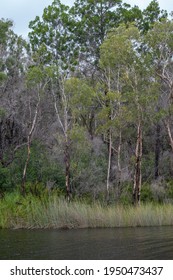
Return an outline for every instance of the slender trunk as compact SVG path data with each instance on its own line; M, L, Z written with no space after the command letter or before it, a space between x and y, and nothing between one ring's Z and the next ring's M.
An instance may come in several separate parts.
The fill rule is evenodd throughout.
M31 144L31 140L29 136L28 136L27 151L27 156L23 172L21 186L21 193L24 197L26 193L25 186L26 182L26 178L27 168L29 163L30 157L30 152L31 154L30 150Z
M155 147L155 179L157 179L159 175L159 167L160 151L160 130L161 132L160 124L157 124L156 130L156 134Z
M68 134L69 128L69 123L68 106L68 102L67 97L65 93L64 86L64 82L62 85L62 90L61 88L62 94L63 103L64 109L64 129L65 135L64 133L65 139L65 147L64 152L65 170L65 175L66 193L66 197L68 202L70 201L72 196L70 182L70 156L69 147L70 143Z
M120 195L121 181L121 163L120 161L121 157L121 153L122 137L121 131L120 129L119 138L119 143L117 153L117 157L118 173L118 199Z
M68 201L70 201L72 196L71 188L70 183L70 154L69 149L70 143L68 135L69 128L70 122L69 123L68 106L68 101L67 97L65 93L64 85L64 81L62 77L61 80L61 87L60 85L61 93L61 103L63 110L63 116L61 119L60 114L57 104L57 100L56 95L52 87L52 89L51 89L54 100L54 104L55 110L59 124L60 124L64 137L64 154L65 172L65 179L66 197Z
M140 199L141 183L142 177L141 173L141 169L142 151L142 128L140 120L138 123L137 136L136 149L135 156L136 160L135 165L134 184L133 189L133 201L135 205L139 205L140 203Z
M109 129L109 146L108 157L108 161L107 176L106 191L107 196L106 198L107 202L109 201L109 197L110 193L109 194L110 182L110 175L111 167L112 151L112 139L111 132Z
M3 134L4 136L3 129L4 131L3 126L3 121L1 121L0 124L0 162L3 168L4 167L5 167L4 157L4 153L3 152L4 148L3 141L4 143L3 137L4 139Z
M169 121L166 121L165 123L169 138L170 142L170 145L173 152L173 139L172 135Z
M22 177L21 186L21 193L24 197L26 193L25 184L26 186L26 178L27 170L30 158L31 151L30 149L32 140L32 136L35 128L38 116L38 111L40 103L40 97L38 93L38 100L35 111L34 117L32 123L32 125L27 138L27 157L26 159L24 168Z
M68 201L72 200L71 199L71 195L72 195L71 191L70 180L70 161L69 146L68 140L66 140L64 152L65 169L65 178L66 192L66 196Z
M94 119L95 117L94 112L92 112L89 120L89 129L88 130L92 141L94 137L94 126L93 128L94 124Z
M107 143L108 155L108 164L107 181L107 186L109 186L109 182L111 177L112 161L113 154L112 141L112 132L110 127L108 130L107 128L106 136L107 140L106 138ZM108 93L110 90L110 80L108 83L108 87L106 87L105 91L105 95L107 99L106 98L106 102L105 104L109 111L108 116L109 121L113 120L112 119L112 114L110 106L110 102L112 102L107 97ZM108 191L107 192L108 194Z

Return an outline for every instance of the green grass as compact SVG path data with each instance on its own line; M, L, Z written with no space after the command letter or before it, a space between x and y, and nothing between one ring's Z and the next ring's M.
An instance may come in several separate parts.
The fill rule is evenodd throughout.
M173 225L173 205L169 204L158 205L150 204L142 205L138 207L118 205L110 206L102 206L100 203L88 204L78 201L67 203L65 200L54 195L40 199L40 198L29 196L22 198L19 194L15 193L16 194L7 194L4 198L0 200L0 228L25 228L29 229L42 228L80 228L125 227L150 226L156 226Z

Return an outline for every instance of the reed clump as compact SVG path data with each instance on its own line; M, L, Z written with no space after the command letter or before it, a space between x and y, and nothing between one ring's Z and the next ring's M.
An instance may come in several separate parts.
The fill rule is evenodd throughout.
M156 226L173 225L173 204L146 204L139 207L118 205L105 206L100 203L87 204L87 203L79 201L74 201L69 203L64 199L54 195L44 198L40 198L32 196L28 196L24 198L15 193L6 195L3 199L0 200L0 228L25 228L29 229L44 228L87 228L120 227L131 227Z

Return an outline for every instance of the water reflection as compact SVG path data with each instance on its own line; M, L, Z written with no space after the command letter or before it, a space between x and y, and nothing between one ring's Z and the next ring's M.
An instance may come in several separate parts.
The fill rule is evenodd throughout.
M59 259L63 260L68 259L74 260L81 259L126 259L173 259L173 227L148 227L146 228L125 228L103 229L90 229L68 230L0 230L0 259Z

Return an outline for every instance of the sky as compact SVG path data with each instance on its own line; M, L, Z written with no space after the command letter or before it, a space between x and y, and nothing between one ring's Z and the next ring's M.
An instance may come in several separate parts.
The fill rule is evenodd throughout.
M13 20L14 24L14 29L15 33L16 33L23 36L23 37L27 37L27 34L29 31L28 25L31 20L34 20L37 15L42 16L44 8L51 4L54 0L0 0L0 18L9 19ZM131 4L131 6L137 5L141 9L145 9L147 6L151 1L152 0L124 0L124 2ZM170 0L159 0L159 2L161 9L165 9L170 13L173 9L172 1ZM74 1L72 0L61 0L61 3L68 5L72 5Z

